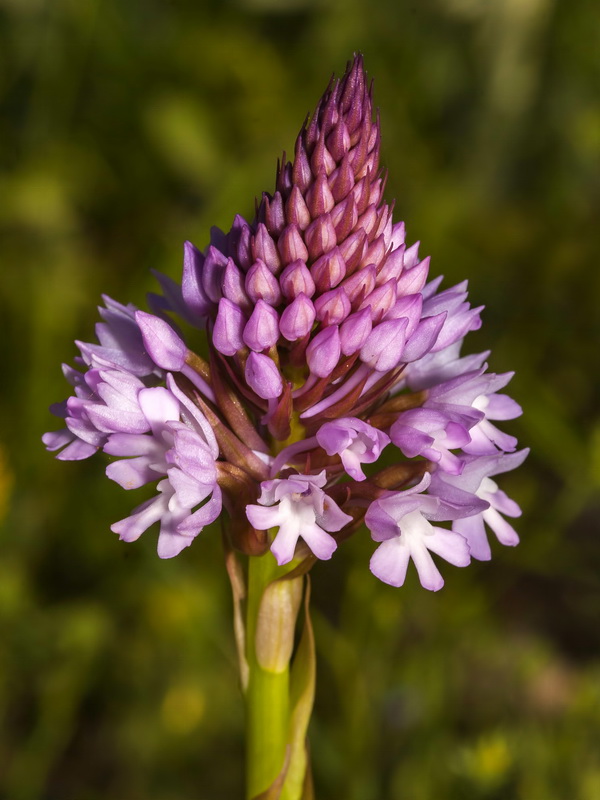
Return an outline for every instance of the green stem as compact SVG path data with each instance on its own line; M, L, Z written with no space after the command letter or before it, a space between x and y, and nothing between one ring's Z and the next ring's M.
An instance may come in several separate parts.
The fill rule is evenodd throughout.
M275 783L284 768L289 735L290 712L289 703L289 656L285 665L277 664L277 669L266 669L264 655L259 663L261 653L257 651L257 636L262 599L267 588L281 572L270 552L263 556L249 558L247 609L247 658L249 669L249 678L246 696L247 718L247 796L248 800L259 796ZM295 617L291 622L293 635Z

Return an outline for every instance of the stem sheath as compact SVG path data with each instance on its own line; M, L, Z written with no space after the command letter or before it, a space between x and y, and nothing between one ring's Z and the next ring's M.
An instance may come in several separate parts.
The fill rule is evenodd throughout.
M247 800L258 797L274 784L284 769L289 752L290 720L290 666L291 648L289 644L293 639L302 578L281 581L276 592L267 589L282 572L270 552L262 556L249 557L247 621L247 656L249 674L246 698L247 718ZM272 652L281 638L283 643L281 656L275 652L272 658L265 658L265 652L269 653L269 643L263 641L269 630L258 630L264 625L266 619L276 639L271 647ZM272 609L264 607L272 602Z

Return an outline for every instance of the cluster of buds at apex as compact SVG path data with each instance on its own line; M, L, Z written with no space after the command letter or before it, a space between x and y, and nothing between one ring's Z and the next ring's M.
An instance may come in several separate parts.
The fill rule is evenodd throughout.
M274 191L262 194L252 223L237 214L228 232L214 228L203 251L186 242L181 284L158 275L163 294L148 296L152 314L105 299L95 344L79 343L78 369L64 367L75 395L51 410L66 421L65 429L44 435L45 445L64 460L85 458L98 450L123 459L108 466L107 475L128 489L156 480L158 494L113 528L123 539L134 539L153 522L160 522L159 555L173 556L222 513L233 546L252 556L271 549L279 563L330 558L339 543L365 523L379 545L370 567L377 576L394 585L402 584L409 559L414 561L423 586L436 590L443 582L429 552L461 567L474 558L489 558L486 523L504 544L516 544L517 536L501 515L517 516L519 509L489 477L516 467L528 453L491 422L518 417L521 408L507 395L497 393L513 376L487 373L486 354L460 356L465 335L480 327L480 308L468 304L466 282L440 291L441 278L428 282L429 258L419 258L419 244L406 245L404 222L393 222L393 207L383 200L386 177L379 165L380 129L361 57L356 55L341 79L332 81L296 139L293 158L278 162ZM447 529L430 524L447 521Z

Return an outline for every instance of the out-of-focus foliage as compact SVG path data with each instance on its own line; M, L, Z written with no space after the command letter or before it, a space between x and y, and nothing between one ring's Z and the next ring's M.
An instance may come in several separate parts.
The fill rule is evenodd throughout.
M494 562L446 572L448 584L438 596L425 593L413 579L400 591L382 585L368 574L369 539L359 536L313 573L320 681L311 739L318 797L336 800L506 800L596 800L600 795L600 440L598 359L600 282L597 216L600 154L600 17L592 0L319 0L127 0L0 0L0 198L3 377L1 398L0 509L4 522L0 552L0 796L16 800L172 800L234 798L242 795L243 721L230 624L231 605L216 528L173 562L158 562L151 533L135 545L120 544L108 526L139 502L103 478L103 460L59 465L43 450L38 437L54 425L46 406L67 393L58 362L73 359L73 338L91 339L100 292L142 305L154 267L177 278L185 238L203 248L211 225L227 226L236 212L252 216L254 197L272 187L276 156L288 148L333 69L339 74L355 49L363 51L382 113L384 162L389 169L388 197L396 197L396 212L450 284L469 276L472 302L487 304L482 331L468 338L471 349L492 349L492 370L517 369L511 392L524 406L526 415L509 429L533 449L529 461L502 485L523 506L522 545L514 551L496 547Z

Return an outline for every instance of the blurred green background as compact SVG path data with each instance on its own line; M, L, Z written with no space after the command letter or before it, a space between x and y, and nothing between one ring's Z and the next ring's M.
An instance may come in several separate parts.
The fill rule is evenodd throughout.
M68 394L58 365L76 355L72 339L91 340L100 293L143 306L146 291L155 288L150 267L178 278L184 239L205 247L210 225L228 226L236 212L252 216L255 196L273 187L276 158L287 148L333 72L340 74L354 50L362 50L382 115L383 163L389 168L388 199L396 197L396 215L433 258L432 275L445 273L447 286L468 276L473 304L485 303L484 327L467 339L469 353L492 348L491 370L517 369L510 391L524 406L525 417L505 427L533 451L526 465L501 483L523 508L519 549L494 548L494 561L461 570L445 567L446 587L436 596L421 590L413 576L401 591L380 584L366 569L372 545L366 535L347 542L335 559L314 569L315 622L319 649L319 685L311 736L317 795L322 800L598 800L600 796L600 612L599 227L594 227L600 196L600 16L593 0L238 0L0 0L0 260L3 363L0 445L0 796L9 800L210 800L242 797L243 719L230 624L231 604L217 530L206 532L177 560L159 562L152 532L133 545L121 544L108 527L140 501L104 480L101 459L61 465L42 449L39 435L56 426L46 407Z

